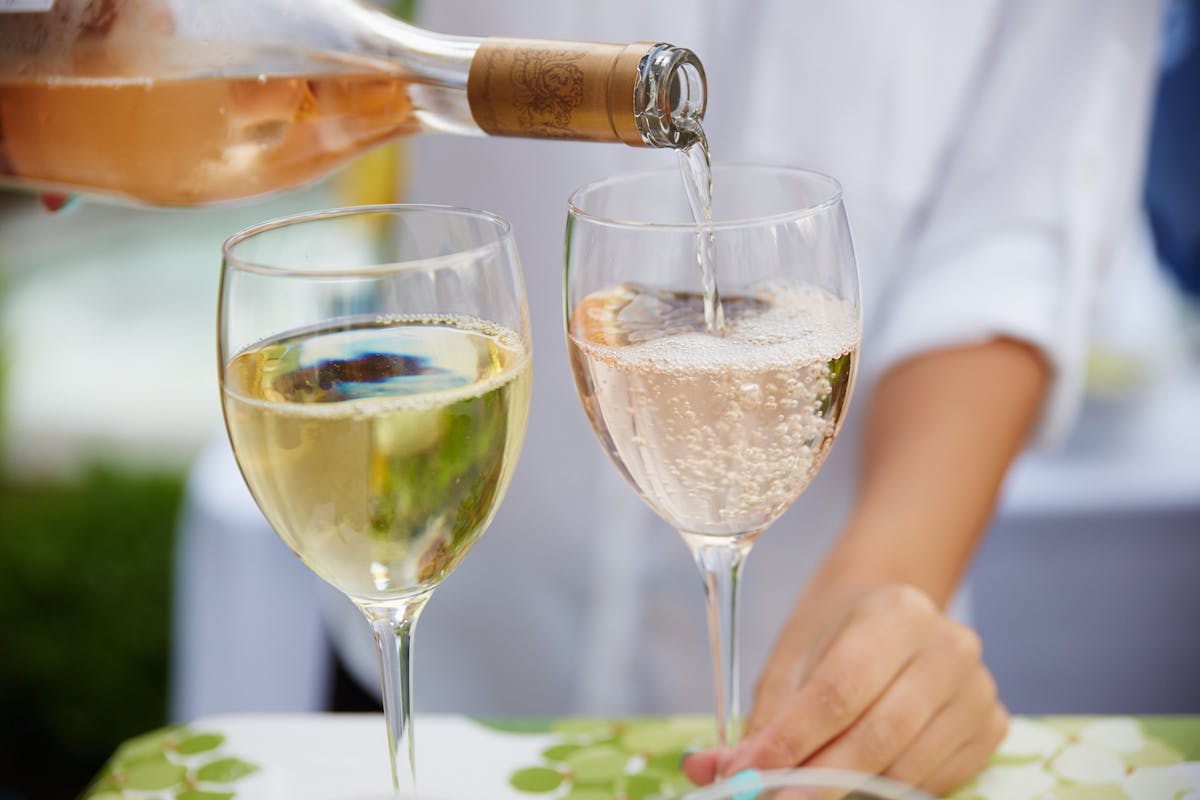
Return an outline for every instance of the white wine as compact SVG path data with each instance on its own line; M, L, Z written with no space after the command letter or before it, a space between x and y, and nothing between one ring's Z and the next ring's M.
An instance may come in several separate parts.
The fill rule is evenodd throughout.
M453 570L489 522L504 493L517 459L526 423L530 388L530 356L515 332L467 317L431 317L364 321L289 334L253 347L234 357L223 372L223 397L227 428L244 477L265 516L285 542L323 579L359 601L381 601L428 590Z
M820 290L781 282L763 287L752 295L724 297L725 335L707 334L702 295L655 291L629 283L590 295L577 305L569 322L569 350L577 387L590 420L610 457L646 502L673 526L691 533L724 536L760 531L781 515L815 476L835 437L851 391L861 333L855 306Z
M209 46L177 42L168 47L152 40L115 47L102 42L78 44L67 75L0 78L0 181L20 182L43 189L69 190L81 185L99 193L159 206L189 206L219 203L287 190L313 181L358 154L388 139L420 130L404 80L386 63L325 53Z

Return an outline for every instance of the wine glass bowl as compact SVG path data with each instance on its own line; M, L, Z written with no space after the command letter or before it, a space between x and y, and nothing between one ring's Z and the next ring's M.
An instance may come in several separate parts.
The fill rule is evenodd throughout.
M832 178L800 169L732 164L713 169L712 222L695 223L677 171L668 170L616 177L581 188L571 197L567 228L566 295L568 351L583 407L607 454L645 502L683 535L701 569L707 590L718 687L719 740L725 744L736 739L737 705L734 612L739 571L753 541L802 494L826 458L842 422L853 387L861 335L857 274L839 187ZM725 328L715 329L708 314L700 266L707 246L714 262Z
M314 572L355 601L376 632L396 787L413 788L411 724L411 631L432 590L453 570L488 524L505 492L523 440L530 394L530 340L524 292L511 233L505 220L480 212L434 206L382 206L330 210L264 223L232 236L225 244L218 329L223 410L235 456L254 498L279 536Z

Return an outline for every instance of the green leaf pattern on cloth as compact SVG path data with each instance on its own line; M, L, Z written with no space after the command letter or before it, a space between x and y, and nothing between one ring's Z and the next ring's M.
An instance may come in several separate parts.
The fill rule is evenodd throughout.
M542 764L518 768L509 777L510 786L523 793L548 795L558 800L642 800L646 798L680 796L693 788L679 768L681 757L690 749L711 746L714 740L714 728L711 718L700 716L679 716L663 718L636 718L618 719L574 718L551 721L548 731L558 740L541 751Z
M1179 800L1197 788L1172 766L1199 757L1190 741L1197 738L1195 718L1188 723L1193 730L1175 729L1170 718L1080 717L1035 719L1014 717L1007 736L988 766L979 775L953 796L951 800ZM1171 736L1169 742L1152 734L1166 731Z
M1183 717L1014 717L1007 737L985 769L949 800L1195 800L1200 797L1200 716ZM490 720L482 725L502 736L535 736L525 762L504 770L511 791L535 800L652 800L681 797L693 788L678 768L684 752L713 745L714 724L709 716L681 716L616 719L573 719L508 722ZM145 734L123 743L79 800L236 800L262 781L241 782L263 769L231 752L222 733L175 726Z
M233 784L258 770L258 766L221 752L225 737L218 733L193 731L183 726L172 726L139 736L124 743L116 752L93 783L83 794L81 800L231 800L237 795Z
M1058 717L1020 718L1013 719L1009 733L986 769L948 800L1179 800L1199 789L1172 767L1186 760L1200 761L1200 727L1195 718ZM713 722L706 716L602 720L569 718L550 722L547 729L556 739L541 752L542 763L519 768L510 774L509 785L521 793L560 800L639 800L682 796L693 788L678 768L684 752L713 745Z

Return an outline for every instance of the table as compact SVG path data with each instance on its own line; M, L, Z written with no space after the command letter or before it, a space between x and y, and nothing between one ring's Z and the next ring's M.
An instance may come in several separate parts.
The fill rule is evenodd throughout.
M123 743L83 797L87 800L116 800L120 798L176 798L183 800L289 800L378 797L390 784L383 719L379 714L250 714L213 716L139 736ZM712 720L703 716L481 720L449 715L427 715L416 719L419 782L442 798L467 800L610 799L642 800L656 796L678 796L691 788L677 767L683 750L712 740ZM1200 716L1014 718L1008 737L985 770L953 798L965 800L1200 800Z

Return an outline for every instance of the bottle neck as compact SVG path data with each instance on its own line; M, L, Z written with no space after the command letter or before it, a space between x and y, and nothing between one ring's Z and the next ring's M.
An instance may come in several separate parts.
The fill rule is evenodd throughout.
M659 43L610 44L544 40L488 38L479 47L470 67L467 91L471 111L481 130L494 135L623 142L633 146L684 147L696 138L705 105L705 85L702 65L691 51Z
M707 97L703 66L692 51L660 43L611 44L493 37L486 39L430 33L363 6L355 6L358 49L383 57L400 66L414 80L409 92L424 128L455 133L484 132L492 135L622 142L633 146L685 147L698 137Z
M420 81L438 85L450 89L465 91L472 60L484 39L480 37L461 36L435 33L418 28L375 9L363 5L338 3L339 10L352 11L354 18L344 27L356 33L355 50L382 57L401 67L407 74Z
M310 0L309 10L319 2L327 13L328 27L347 32L348 37L337 45L341 50L369 56L390 63L409 81L406 91L415 118L422 130L461 135L480 135L484 133L474 119L467 98L467 83L472 61L484 38L435 33L415 27L367 5L341 0Z
M692 50L657 43L640 60L634 92L634 114L641 137L650 146L680 148L685 147L703 136L701 123L706 107L706 81L703 66Z

